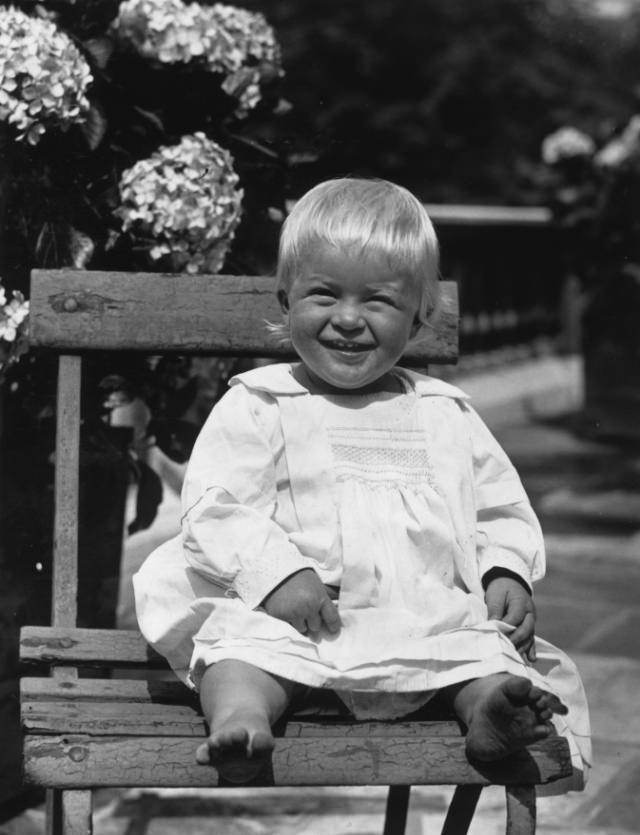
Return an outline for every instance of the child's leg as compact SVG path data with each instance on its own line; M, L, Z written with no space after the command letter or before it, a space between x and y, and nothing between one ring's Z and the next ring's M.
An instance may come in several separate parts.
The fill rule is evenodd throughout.
M466 746L468 756L473 759L488 761L500 759L536 741L546 738L552 731L551 718L554 713L567 714L567 709L557 697L537 687L527 678L504 673L500 673L469 681L448 689L447 696L456 714L467 727Z
M294 684L241 661L225 660L208 667L203 676L200 687L201 705L210 730L209 738L197 749L196 756L198 763L215 765L226 779L236 782L245 782L257 774L275 746L271 728L273 724L282 714L290 702Z

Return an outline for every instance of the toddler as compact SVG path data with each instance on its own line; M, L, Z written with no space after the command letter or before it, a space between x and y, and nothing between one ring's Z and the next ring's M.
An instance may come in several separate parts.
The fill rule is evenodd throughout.
M536 636L532 583L544 573L544 546L539 525L512 464L457 387L397 366L409 343L428 327L438 308L438 244L424 206L404 188L385 181L344 178L321 183L302 197L282 226L276 289L285 322L270 329L291 343L301 362L265 366L237 375L201 430L188 466L183 491L182 534L153 552L134 579L138 616L143 634L188 685L198 690L210 734L196 752L198 762L213 763L228 780L250 779L274 747L271 727L304 688L330 688L358 719L387 719L408 715L438 694L464 724L469 759L493 761L557 732L569 738L578 788L590 758L587 708L577 670L565 655Z

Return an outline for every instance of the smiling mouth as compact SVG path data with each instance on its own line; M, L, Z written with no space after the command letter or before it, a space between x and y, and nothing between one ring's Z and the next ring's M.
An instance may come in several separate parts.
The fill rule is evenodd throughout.
M373 345L341 340L329 340L324 342L325 346L331 349L347 353L360 353L368 351L372 349Z

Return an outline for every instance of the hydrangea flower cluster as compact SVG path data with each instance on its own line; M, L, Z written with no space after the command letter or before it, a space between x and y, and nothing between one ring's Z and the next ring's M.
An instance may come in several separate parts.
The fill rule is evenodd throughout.
M149 158L140 161L124 172L120 181L121 206L115 213L121 219L124 231L130 231L133 237L150 243L149 254L156 261L166 256L172 256L172 269L194 273L217 273L221 268L240 220L243 195L230 153L200 132L184 137L178 145L161 147Z
M589 156L595 151L595 143L589 135L571 126L566 126L559 129L545 138L542 145L542 157L544 162L549 165L554 165L563 160L584 156Z
M199 61L211 72L220 73L226 76L221 88L238 99L237 116L243 116L260 101L260 82L265 65L280 73L280 50L273 31L262 14L219 3L209 6L202 6L196 2L187 4L179 0L126 0L120 4L118 17L114 22L114 32L119 40L147 59L167 64Z
M84 122L90 105L85 92L93 79L87 62L68 36L48 20L31 17L12 7L0 7L0 119L16 126L18 131L17 139L36 145L49 127L67 129L71 124Z
M620 134L613 137L596 155L596 163L605 168L615 169L633 163L637 165L640 161L640 115L634 115Z
M29 303L19 291L12 291L12 301L8 301L5 289L0 283L0 381L6 368L18 359L27 349L27 330Z
M640 161L640 115L634 115L623 129L615 135L604 145L598 149L595 141L591 136L572 126L564 126L546 137L542 144L542 159L547 165L556 166L576 158L582 158L593 163L596 168L615 169L630 163Z
M608 280L633 275L636 283L640 274L640 114L634 114L626 123L603 141L570 126L562 128L546 138L542 146L542 156L547 165L543 179L558 226L570 233L566 238L566 255L573 270L587 281L604 285Z

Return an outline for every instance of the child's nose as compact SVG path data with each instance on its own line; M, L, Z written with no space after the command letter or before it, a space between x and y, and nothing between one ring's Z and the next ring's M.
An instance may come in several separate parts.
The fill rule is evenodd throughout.
M332 318L334 326L346 329L353 329L363 326L363 321L362 310L358 304L345 301L338 304L334 309Z

